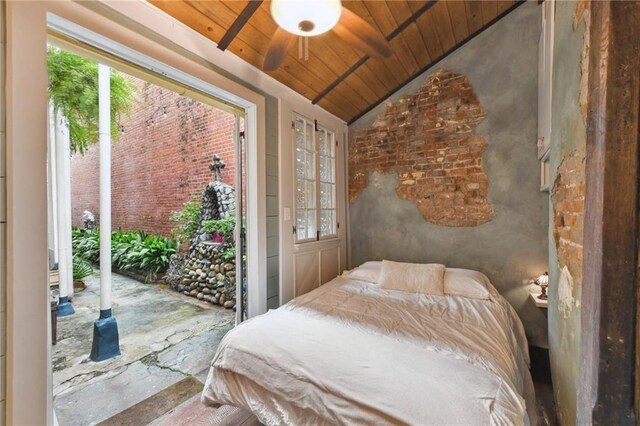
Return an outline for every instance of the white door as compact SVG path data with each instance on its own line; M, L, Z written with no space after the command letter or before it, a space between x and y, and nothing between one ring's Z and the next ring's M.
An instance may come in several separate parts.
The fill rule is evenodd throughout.
M346 193L345 178L345 164L344 129L341 123L328 120L324 122L292 112L289 138L283 135L280 152L281 190L281 290L281 303L308 292L338 276L346 266L345 197Z

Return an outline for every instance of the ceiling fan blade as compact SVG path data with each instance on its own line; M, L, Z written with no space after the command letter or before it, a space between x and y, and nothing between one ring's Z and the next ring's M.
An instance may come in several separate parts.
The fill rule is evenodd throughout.
M351 45L356 48L373 57L384 58L391 56L393 52L388 41L374 28L365 20L345 7L343 5L341 17L339 21L333 29L333 31Z
M278 27L270 43L263 62L263 71L274 71L280 67L286 58L287 52L295 40L296 36L286 31L280 27Z

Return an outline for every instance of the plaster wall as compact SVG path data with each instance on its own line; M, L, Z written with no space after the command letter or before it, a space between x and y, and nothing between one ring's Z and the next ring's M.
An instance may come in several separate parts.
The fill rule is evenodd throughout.
M479 226L454 228L434 225L425 221L414 203L400 199L396 193L397 178L394 173L383 175L375 172L371 175L367 186L355 202L350 205L351 265L355 266L367 260L387 259L399 261L443 263L451 267L462 267L482 271L517 310L525 326L531 344L547 346L546 316L528 297L529 280L547 270L548 195L540 191L540 167L537 158L537 93L538 41L540 34L540 7L534 2L527 2L392 95L389 100L397 100L404 95L416 93L429 74L443 68L466 76L487 115L475 130L489 144L483 155L484 167L489 183L488 199L496 209L493 219ZM348 127L352 136L357 130L369 127L387 107L382 104Z
M586 85L581 89L581 83L585 85L586 77L581 74L581 61L585 38L588 38L585 21L576 19L576 10L587 2L581 1L558 1L556 4L554 36L551 148L550 159L550 182L555 182L563 160L569 156L584 160L586 145L586 130L585 117L581 95L586 96ZM574 267L567 260L559 257L553 234L554 226L549 226L549 345L552 376L559 420L562 424L569 425L576 424L576 399L579 374L578 370L580 359L580 336L581 264ZM553 198L550 211L553 214Z

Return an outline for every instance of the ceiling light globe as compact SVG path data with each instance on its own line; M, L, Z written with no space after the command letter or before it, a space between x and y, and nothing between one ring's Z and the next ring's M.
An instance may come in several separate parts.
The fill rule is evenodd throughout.
M271 14L276 23L285 30L293 34L301 36L315 36L327 32L335 26L340 18L342 8L340 0L272 0L271 5Z

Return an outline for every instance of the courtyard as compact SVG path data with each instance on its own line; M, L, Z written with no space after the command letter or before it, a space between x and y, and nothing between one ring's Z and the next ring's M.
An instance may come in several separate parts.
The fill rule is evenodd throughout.
M172 394L162 396L171 400L165 412L199 393L206 378L211 360L221 339L234 325L235 312L173 291L168 284L143 283L123 275L113 274L112 287L113 313L118 323L121 355L106 361L96 363L89 359L93 337L93 325L98 316L100 308L100 275L94 275L85 279L86 289L75 293L73 300L75 315L57 318L57 344L52 347L54 403L56 416L60 425L85 425L98 424L162 391ZM151 420L138 417L135 424L145 424ZM155 412L156 417L164 412Z

